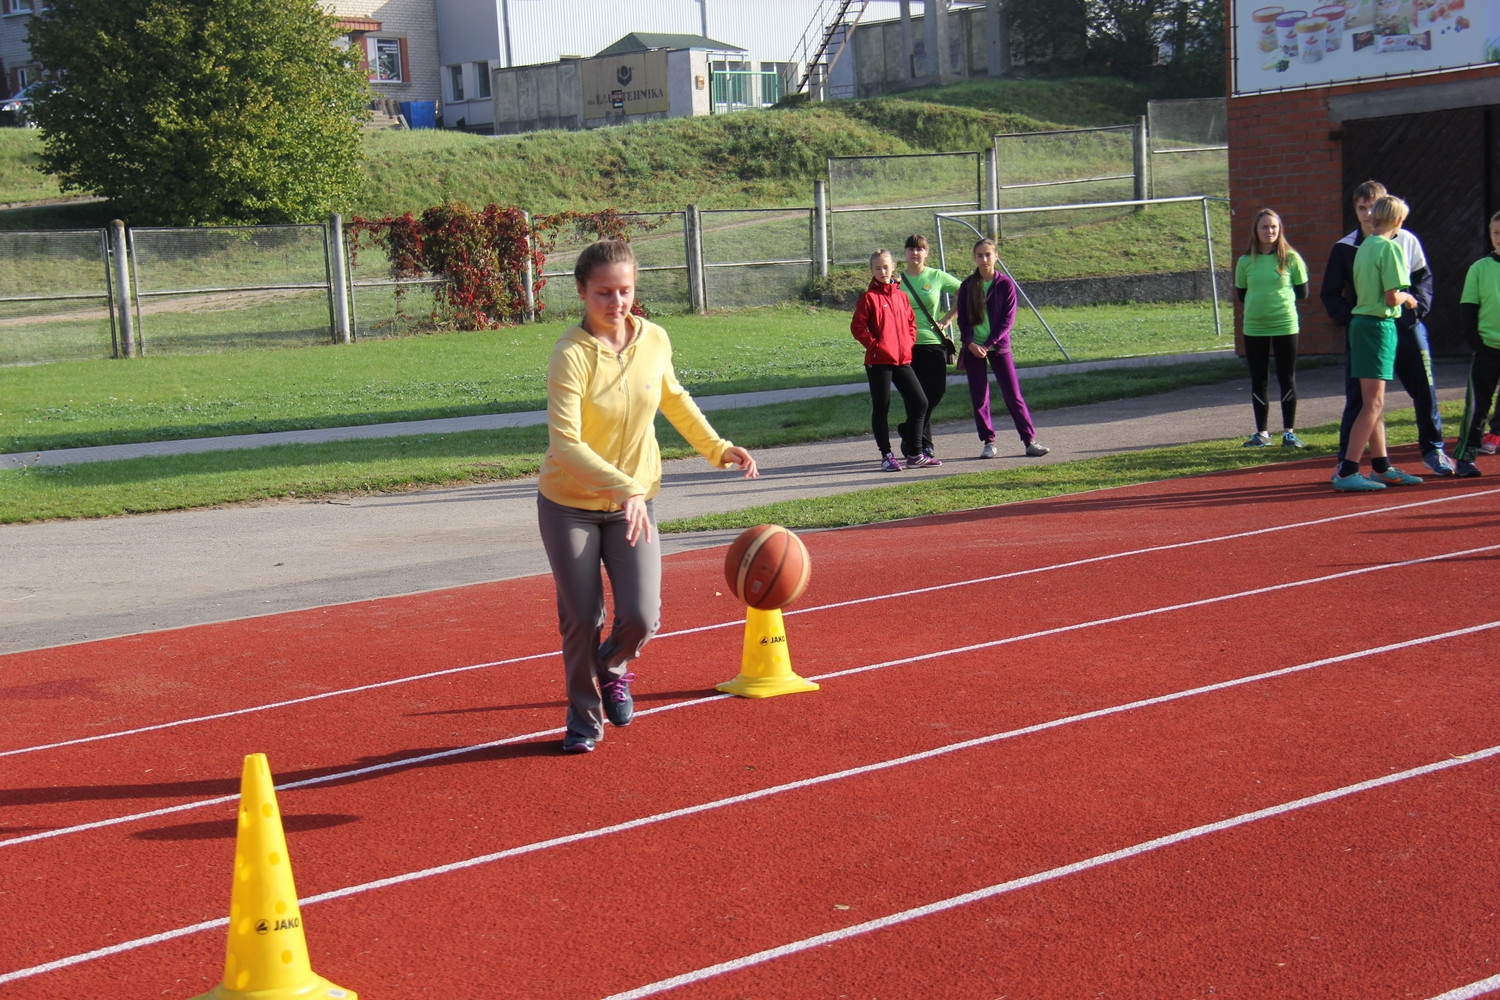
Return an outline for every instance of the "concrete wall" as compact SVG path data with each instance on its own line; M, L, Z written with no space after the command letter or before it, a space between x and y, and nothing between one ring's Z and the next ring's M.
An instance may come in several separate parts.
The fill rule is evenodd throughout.
M545 65L493 70L492 102L496 135L553 129L576 130L583 128L582 88L579 78L579 61L571 60Z
M902 56L902 36L900 20L863 23L853 33L853 57L857 96L862 99L935 83L936 75L928 57L929 42L923 16L914 14L911 20L913 66L907 67ZM983 7L951 9L947 15L948 41L945 66L936 68L954 79L989 76L986 11Z

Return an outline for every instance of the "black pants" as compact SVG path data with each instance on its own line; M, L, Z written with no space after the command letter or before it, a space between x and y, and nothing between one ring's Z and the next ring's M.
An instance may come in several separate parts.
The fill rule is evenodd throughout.
M919 439L920 450L930 452L934 449L931 431L932 416L947 390L948 368L945 348L941 345L917 344L913 350L912 369L916 376L927 401L927 409L918 434L912 435ZM897 427L904 443L910 432L903 424Z
M1443 430L1432 373L1430 352L1425 325L1419 322L1412 327L1397 326L1397 345L1394 363L1394 376L1412 400L1417 427L1420 453L1424 457L1443 447ZM1357 418L1363 403L1359 379L1351 378L1346 348L1346 403L1340 426L1339 456L1346 454L1350 429Z
M1482 440L1485 420L1490 411L1497 387L1500 383L1500 349L1481 344L1474 354L1468 380L1465 409L1455 450L1456 458L1472 461Z
M927 399L911 365L865 365L872 399L871 427L882 456L892 452L889 434L888 413L890 401L890 390L893 382L902 398L905 408L905 420L898 426L901 436L901 453L910 458L920 452L919 438L912 430L924 426L927 412Z
M1253 414L1257 433L1266 431L1269 411L1268 396L1269 373L1271 357L1274 352L1276 374L1281 396L1280 402L1283 428L1289 430L1295 428L1297 398L1295 381L1298 339L1298 334L1271 336L1244 336L1245 357L1250 369Z

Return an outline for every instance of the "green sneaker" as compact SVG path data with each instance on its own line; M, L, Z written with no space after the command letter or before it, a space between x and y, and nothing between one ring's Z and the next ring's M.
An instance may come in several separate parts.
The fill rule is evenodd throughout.
M1269 432L1261 431L1249 436L1242 446L1248 448L1257 448L1270 446L1271 438Z
M1372 471L1367 477L1387 485L1415 485L1420 484L1424 481L1419 477L1408 474L1393 466L1389 466L1386 471L1378 473Z
M1282 435L1281 442L1281 446L1286 447L1300 449L1307 447L1305 443L1295 435L1294 431L1288 430Z
M1387 487L1384 482L1368 478L1356 472L1346 476L1339 476L1335 474L1332 479L1332 485L1334 490L1342 492L1369 492L1383 490Z

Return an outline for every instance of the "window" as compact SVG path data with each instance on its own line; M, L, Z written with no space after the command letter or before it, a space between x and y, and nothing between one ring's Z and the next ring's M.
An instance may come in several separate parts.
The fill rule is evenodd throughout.
M380 82L404 82L406 78L405 70L406 58L406 40L402 38L378 37L367 37L365 41L370 72L370 80Z
M33 11L34 7L34 0L3 0L4 6L4 13L9 14L28 13Z
M461 102L465 100L463 76L463 65L453 65L449 67L451 90L451 100L455 102Z
M476 97L483 99L491 99L491 80L490 67L487 61L473 63L476 79Z

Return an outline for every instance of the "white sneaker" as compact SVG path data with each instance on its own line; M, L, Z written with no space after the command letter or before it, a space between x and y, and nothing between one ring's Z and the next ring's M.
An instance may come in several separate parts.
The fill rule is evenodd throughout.
M993 441L984 443L979 457L982 459L993 459L998 455Z
M1026 444L1025 453L1028 457L1039 457L1047 455L1051 450L1034 439Z

